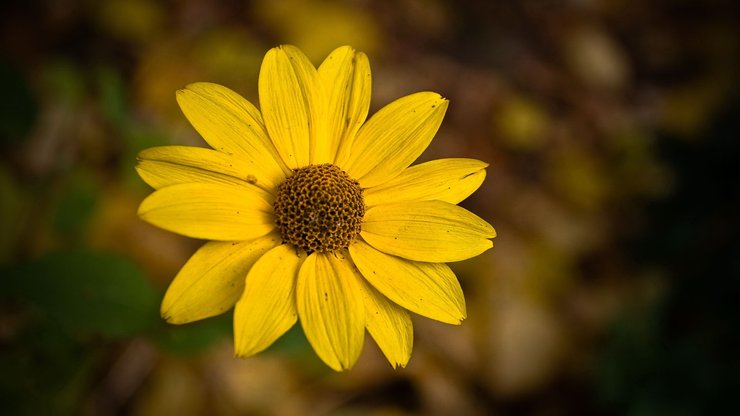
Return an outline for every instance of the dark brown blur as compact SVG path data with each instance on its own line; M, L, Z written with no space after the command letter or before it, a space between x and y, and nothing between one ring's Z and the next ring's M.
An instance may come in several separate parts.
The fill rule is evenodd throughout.
M4 1L0 20L0 414L109 415L714 415L731 413L740 381L740 219L740 187L732 177L740 155L740 14L734 1L653 0L489 1L400 0L286 1L126 0L96 1ZM136 153L146 147L170 144L205 145L176 106L175 91L194 81L224 84L255 103L259 66L267 49L283 43L298 45L316 65L333 49L346 43L368 54L373 72L372 112L400 96L427 89L449 98L449 111L437 136L420 160L466 156L491 163L483 187L461 204L493 224L498 232L493 249L474 259L452 265L466 293L468 318L457 327L414 316L414 350L408 368L393 371L369 336L357 366L347 373L333 373L317 359L298 327L263 354L245 360L232 358L231 313L195 324L171 327L159 317L159 303L169 282L201 242L156 229L136 218L137 205L151 191L135 174Z

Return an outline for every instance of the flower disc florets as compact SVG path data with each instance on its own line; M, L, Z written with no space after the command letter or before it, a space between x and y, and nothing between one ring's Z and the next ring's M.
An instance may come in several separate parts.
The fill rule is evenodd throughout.
M365 212L364 201L359 183L348 176L343 170L332 164L320 164L294 169L294 173L278 186L276 199L273 206L277 225L282 236L283 242L295 245L308 253L317 252L329 252L348 247L361 231L361 222Z

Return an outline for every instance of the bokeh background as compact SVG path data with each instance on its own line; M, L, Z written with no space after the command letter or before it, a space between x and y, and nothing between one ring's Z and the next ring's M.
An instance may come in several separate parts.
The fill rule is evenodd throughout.
M0 33L0 414L352 415L712 415L734 413L739 386L740 193L735 169L740 161L739 16L735 1L623 0L516 1L372 0L278 1L135 0L2 2ZM392 370L370 338L355 370L334 374L316 358L299 329L289 332L269 351L244 361L232 358L231 313L195 324L173 327L162 322L157 308L168 283L200 242L158 230L136 219L137 205L150 191L133 172L138 150L166 144L205 145L178 110L173 93L190 82L211 81L230 87L256 103L257 75L264 52L280 43L296 44L317 64L335 47L348 43L369 55L373 71L373 111L397 97L420 90L436 90L452 102L440 132L422 158L471 157L490 162L487 181L464 205L492 223L498 231L494 249L472 260L453 264L467 297L469 318L458 328L415 317L415 349L407 369Z

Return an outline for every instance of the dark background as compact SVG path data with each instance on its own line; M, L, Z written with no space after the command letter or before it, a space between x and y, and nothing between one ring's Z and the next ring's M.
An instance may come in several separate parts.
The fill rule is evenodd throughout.
M593 415L697 415L733 413L740 384L738 298L740 294L739 187L735 179L740 151L740 122L738 9L733 1L529 1L357 0L351 1L52 0L2 3L0 30L0 414L275 414L408 415L412 414ZM469 317L460 328L415 318L415 349L407 369L392 370L373 343L369 341L355 370L333 374L314 355L299 329L290 332L268 351L247 361L232 358L231 314L180 327L165 325L157 311L165 287L200 243L147 226L135 216L137 205L150 191L133 172L137 151L162 144L204 145L176 106L174 91L196 81L218 82L256 102L257 73L264 52L281 43L296 44L317 64L334 48L347 43L368 54L373 70L373 110L411 91L433 90L452 102L441 130L422 158L471 157L491 163L485 185L463 204L493 224L499 233L493 249L478 258L453 265L466 293Z

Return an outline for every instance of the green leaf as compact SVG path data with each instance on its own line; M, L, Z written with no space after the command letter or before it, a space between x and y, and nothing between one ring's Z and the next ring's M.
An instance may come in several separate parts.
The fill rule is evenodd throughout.
M57 325L49 321L38 320L38 314L23 313L24 328L16 328L17 332L11 335L10 342L5 344L0 352L0 367L4 373L0 380L0 407L4 414L21 415L67 415L80 414L80 404L89 391L89 386L99 378L98 372L101 364L110 354L100 348L86 348ZM96 342L94 346L99 347L100 343Z
M155 341L164 349L172 353L185 355L198 353L204 350L215 342L230 336L232 333L232 314L228 313L219 316L196 322L183 325L171 325L161 321L165 327L155 333Z
M82 102L86 92L86 87L85 83L86 77L81 67L76 63L67 59L62 58L45 66L43 73L42 84L44 88L51 96L54 100L68 108L77 108Z
M159 321L158 298L143 274L130 260L116 255L87 251L71 251L50 254L35 261L3 271L3 281L0 288L9 298L32 305L49 320L57 322L62 328L75 334L86 335L98 335L111 338L119 338L133 335L151 328Z
M83 235L85 227L93 213L99 198L100 188L90 173L83 170L79 170L69 175L65 182L63 192L55 208L53 220L54 229L63 236L70 237L78 237Z
M269 347L268 351L275 352L283 352L290 354L312 353L312 349L305 336L300 324L296 324L282 336L271 346Z
M101 109L106 118L118 129L124 129L129 121L128 106L126 94L126 86L123 81L120 73L114 67L105 66L98 69L96 78L98 91L101 103Z

